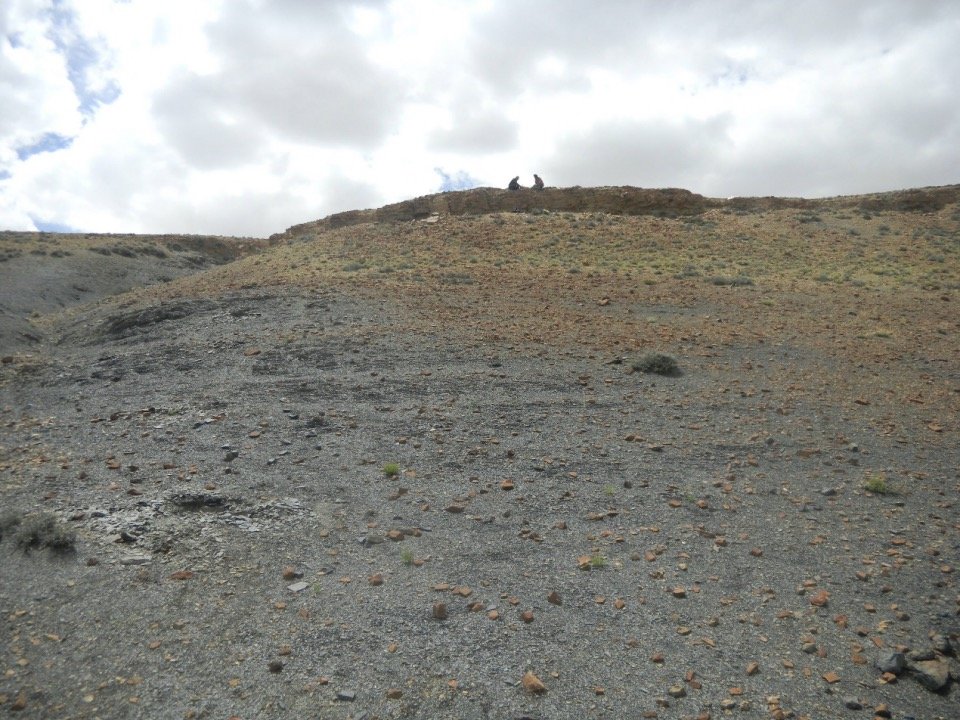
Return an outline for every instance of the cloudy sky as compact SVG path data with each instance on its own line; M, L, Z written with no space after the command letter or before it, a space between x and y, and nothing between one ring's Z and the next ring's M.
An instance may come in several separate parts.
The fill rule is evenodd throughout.
M826 196L960 182L960 2L944 0L423 0L0 0L0 228L101 232L181 232L262 236L341 210L372 207L446 189L505 185L515 174L528 186L535 171L550 185L620 185L682 187L710 196L757 195Z

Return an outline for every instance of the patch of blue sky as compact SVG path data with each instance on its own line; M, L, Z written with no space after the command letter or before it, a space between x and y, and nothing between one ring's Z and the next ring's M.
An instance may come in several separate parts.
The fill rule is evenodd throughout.
M441 177L441 184L439 190L442 192L471 189L479 186L480 182L465 171L458 171L452 174L445 171L438 167L433 169Z
M39 140L30 144L21 146L16 149L17 156L22 161L33 155L45 152L55 152L69 147L72 143L74 138L51 132L48 132L41 136Z
M62 0L54 0L49 12L52 23L50 37L59 51L64 55L67 63L68 78L77 96L81 113L86 116L90 116L102 105L111 103L118 98L121 92L119 85L113 80L98 88L93 87L89 81L89 70L95 67L100 59L97 51L77 30L75 16L73 10L65 6Z
M65 224L53 221L49 221L37 218L31 216L31 220L38 231L42 232L61 233L75 233L79 232L77 229Z
M10 47L15 49L21 47L23 44L21 40L21 33L11 33L6 36L7 42L9 43Z

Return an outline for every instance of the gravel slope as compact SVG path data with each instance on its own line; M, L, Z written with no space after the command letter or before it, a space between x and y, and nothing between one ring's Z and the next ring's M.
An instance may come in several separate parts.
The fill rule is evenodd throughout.
M790 344L747 355L733 346L679 358L682 374L671 378L631 371L632 356L521 342L493 344L454 327L412 332L394 300L280 288L255 288L201 299L97 306L55 328L61 343L29 356L15 354L0 366L0 507L7 509L0 546L0 609L4 621L0 707L18 717L109 718L409 718L836 717L953 718L959 708L956 681L935 692L927 687L944 671L958 678L958 442L953 428L925 428L919 419L885 417L875 405L803 390L792 379L824 373L824 360ZM31 540L22 527L35 513L49 513L76 535L74 552L17 547ZM913 668L884 677L876 662L896 663L901 651ZM657 307L663 321L711 308ZM866 492L869 480L886 482L886 494Z

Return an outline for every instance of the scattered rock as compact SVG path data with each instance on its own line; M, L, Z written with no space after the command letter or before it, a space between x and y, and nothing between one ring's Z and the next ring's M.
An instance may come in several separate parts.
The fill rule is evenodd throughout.
M432 618L442 620L448 618L446 603L439 602L434 604L432 610Z
M903 653L889 650L880 653L875 663L876 667L882 672L889 672L898 675L903 672L906 666L906 658Z
M950 640L945 636L939 633L934 633L930 635L931 646L934 651L941 654L949 656L954 654L954 649Z
M918 682L932 692L939 692L945 689L948 685L950 681L950 674L948 664L938 659L933 660L926 660L912 661L909 665L909 669Z
M281 661L277 660L273 660L268 663L268 668L269 672L274 673L279 673L284 669L284 665Z
M542 694L547 692L547 688L544 684L533 672L528 670L522 677L522 685L525 691L532 694Z
M562 601L561 597L558 592L554 590L549 593L547 597L547 601L552 604L558 606L562 605Z
M292 566L288 566L283 567L282 575L283 579L288 581L301 578L303 577L303 572L297 570Z
M355 701L356 697L356 692L352 690L339 690L336 695L336 700L343 702L351 702Z

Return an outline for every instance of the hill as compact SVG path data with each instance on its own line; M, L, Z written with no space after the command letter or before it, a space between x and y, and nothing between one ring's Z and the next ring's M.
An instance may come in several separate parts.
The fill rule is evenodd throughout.
M681 190L591 188L445 193L300 224L268 239L0 235L0 306L6 313L0 358L0 605L4 610L0 707L21 717L153 717L510 718L953 717L958 702L960 436L960 187L828 199L706 198Z

